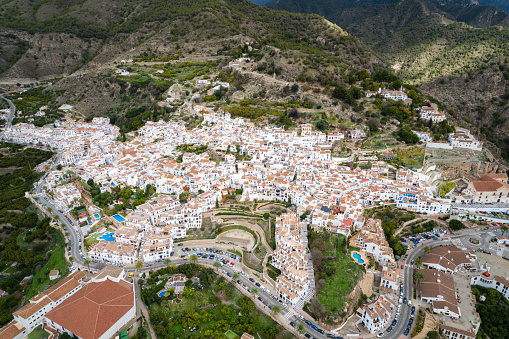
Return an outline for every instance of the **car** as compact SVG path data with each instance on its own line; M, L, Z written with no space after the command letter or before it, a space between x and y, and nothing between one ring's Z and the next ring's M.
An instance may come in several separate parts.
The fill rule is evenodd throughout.
M394 326L397 324L397 320L395 319L392 323L391 325Z
M415 306L412 306L411 311L413 313L415 313Z
M377 337L378 338L380 338L385 334L382 332L378 334Z
M402 270L404 268L404 264L402 264L401 267Z
M490 277L491 274L487 272L483 272L483 275L487 277Z
M408 327L407 330L406 328L403 334L406 335L404 336L408 335L409 331Z
M305 333L304 336L309 339L310 337L311 339L311 335L307 333Z
M318 328L316 325L312 324L310 325L312 329L317 330Z
M403 300L403 304L406 304L407 303L407 299L406 296Z
M312 326L313 325L309 320L305 320L305 322L308 326Z
M261 283L256 282L255 285L258 287L262 286L259 284Z
M292 322L290 322L290 325L295 328L296 326L296 324Z
M179 243L178 246L183 246L183 243Z
M408 302L408 306L411 306L411 300L409 298Z
M402 301L402 297L399 298L399 303L401 304L403 300Z
M414 320L412 317L411 319L410 317L409 322L410 327L413 322Z
M318 328L317 331L322 334L324 334L324 330Z
M396 313L395 318L396 322L397 321L399 317L399 313Z
M198 328L199 327L194 327L190 329L190 332L193 332L197 330Z
M252 278L250 278L248 279L252 282L256 281Z
M335 336L332 334L327 334L326 336L329 338L335 339Z
M392 325L388 327L387 332L391 332L392 330Z
M260 297L258 297L258 300L263 302L263 299Z

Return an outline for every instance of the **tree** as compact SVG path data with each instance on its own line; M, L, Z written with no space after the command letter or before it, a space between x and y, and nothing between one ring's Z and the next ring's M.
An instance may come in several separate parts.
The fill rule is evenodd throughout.
M137 261L135 265L136 269L139 271L144 267L144 263L141 261Z
M196 254L192 254L189 259L192 264L196 264L198 260L198 256Z
M456 219L451 219L448 224L451 229L454 230L460 230L464 228L464 224L460 221Z
M502 225L500 228L501 232L502 230L502 235L504 235L506 231L507 232L509 229L509 227L506 225Z
M71 257L70 255L69 260L71 263L72 264L75 260L75 259L72 255Z
M431 249L429 246L425 246L423 249L424 253L426 254L430 253Z
M221 268L221 263L217 261L215 263L214 261L213 267L217 269L215 270L219 270L220 266Z
M420 286L420 285L424 280L425 277L424 276L423 272L419 270L415 270L413 273L413 280L415 287Z
M90 268L91 260L88 258L87 257L84 261L84 265L88 267L89 270Z
M421 257L419 257L415 259L414 262L414 264L418 267L416 268L420 268L422 266L423 262Z
M237 280L240 278L240 274L238 272L234 272L232 275L232 279L236 281Z
M271 309L273 310L271 310L274 315L276 316L280 314L281 312L281 307L277 305L276 305Z
M258 288L254 287L253 287L250 292L253 296L253 297L257 297L255 296L258 295L259 291Z
M163 261L164 265L169 266L171 263L171 259L169 258L165 258Z
M305 328L303 324L302 323L298 323L297 328L297 332L301 334L304 334L305 330Z

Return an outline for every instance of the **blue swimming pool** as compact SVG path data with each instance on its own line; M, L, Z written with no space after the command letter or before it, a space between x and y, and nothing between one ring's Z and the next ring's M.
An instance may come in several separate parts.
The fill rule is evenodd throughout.
M358 262L359 264L363 264L365 262L363 261L365 260L361 259L361 255L358 253L354 253L353 256Z
M94 218L99 219L100 217L100 215L98 214L94 214Z
M115 185L115 183L113 182L111 182L111 186L114 187Z
M104 240L113 242L115 241L114 236L115 233L113 232L110 232L106 233L97 239Z
M166 291L163 291L158 294L159 297L163 297L166 293Z
M125 220L121 215L117 214L112 217L117 221L120 222L126 221Z

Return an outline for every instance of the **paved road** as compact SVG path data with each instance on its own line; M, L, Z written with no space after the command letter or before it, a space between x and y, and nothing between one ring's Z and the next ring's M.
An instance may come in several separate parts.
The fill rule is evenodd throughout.
M12 101L6 98L2 95L0 95L0 98L4 100L8 103L10 107L10 111L8 119L5 126L7 127L11 127L12 125L12 121L14 117L16 109L15 105L12 102Z

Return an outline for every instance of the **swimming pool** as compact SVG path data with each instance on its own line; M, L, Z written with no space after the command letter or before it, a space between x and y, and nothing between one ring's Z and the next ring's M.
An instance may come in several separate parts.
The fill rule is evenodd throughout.
M166 291L163 291L158 294L159 297L163 297L166 293Z
M112 217L117 221L120 222L126 221L125 220L121 215L117 214Z
M365 262L363 261L365 260L361 259L361 255L358 253L354 253L353 255L353 259L354 258L359 262L357 263L362 264Z
M113 242L115 241L114 236L115 233L113 232L108 232L106 233L97 239Z
M94 214L94 218L99 219L100 217L100 215L98 214Z

